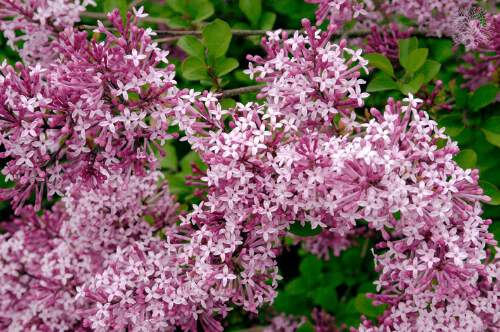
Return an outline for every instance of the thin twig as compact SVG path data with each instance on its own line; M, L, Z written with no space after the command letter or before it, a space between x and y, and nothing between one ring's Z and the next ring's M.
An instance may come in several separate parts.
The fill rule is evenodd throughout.
M238 88L221 91L223 97L230 97L240 95L244 93L256 92L261 90L265 85L261 84L257 85L255 85Z
M86 11L80 14L83 17L97 19L107 19L107 14L98 12L90 12Z
M201 35L202 30L173 30L155 30L158 34L177 35ZM258 30L232 29L231 31L233 35L241 36L264 35L270 30ZM90 12L86 11L81 14L81 16L89 18L100 19L107 19L107 14L103 13L95 12ZM140 20L144 22L155 23L159 23L168 24L168 20L164 18L154 17L148 16L140 19ZM346 35L350 37L365 36L371 32L368 30L361 30L359 31L346 32ZM281 31L285 31L289 34L291 34L298 30L289 29L284 30Z
M173 37L168 37L158 38L154 40L154 42L161 43L171 43L175 42L181 38L180 36L171 36Z
M159 38L154 41L158 42L167 42L174 41L181 36L188 35L192 35L196 36L202 34L202 30L182 30L171 29L167 30L155 30L156 33L160 35L167 35L163 38ZM233 29L231 31L234 36L264 36L269 30ZM371 32L368 30L360 30L356 31L353 31L341 33L336 33L335 36L349 37L353 38L358 37L362 37L367 35ZM168 20L164 18L154 17L149 16L140 19L141 21L150 23L163 24L168 24ZM87 11L80 14L84 17L104 20L107 19L107 14L96 12L87 12ZM292 35L295 31L304 32L301 30L295 30L291 29L284 30L280 30ZM84 26L82 27L92 28L92 26ZM178 36L178 38L171 38L174 36Z
M90 12L86 11L80 14L83 17L97 19L102 20L106 20L107 18L107 14L103 13L95 12ZM146 16L148 17L144 17L140 18L140 21L150 23L163 24L167 24L168 26L168 20L163 18L153 17L152 17Z
M156 30L156 32L160 34L175 35L201 35L203 31L201 30ZM233 35L240 36L264 35L268 32L270 31L268 30L253 30L247 29L249 30L237 29L232 29L231 32ZM284 30L291 34L297 30Z

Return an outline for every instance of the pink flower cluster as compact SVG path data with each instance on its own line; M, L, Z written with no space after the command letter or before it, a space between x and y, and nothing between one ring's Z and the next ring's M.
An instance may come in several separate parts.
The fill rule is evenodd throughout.
M59 32L79 21L80 15L88 5L95 5L94 1L88 0L0 0L0 29L4 34L8 41L8 45L12 48L19 51L19 54L25 63L33 65L37 63L47 64L57 58L57 52L54 51L54 42L57 38Z
M352 21L353 19L361 22L356 22L359 27L364 27L371 26L375 23L383 18L382 14L377 9L376 1L370 0L361 1L355 0L305 0L305 2L318 5L318 8L316 12L317 24L322 24L325 20L329 20L329 22L342 26L346 23Z
M431 36L452 36L456 34L455 28L457 20L465 10L469 10L477 2L473 0L393 0L387 5L386 12L392 15L403 15L408 18L416 21L420 30Z
M0 144L5 150L0 157L9 159L2 172L8 180L15 181L16 187L1 191L1 199L12 199L15 207L21 207L32 192L36 192L38 210L45 188L50 198L54 193L63 194L68 183L78 181L91 186L101 183L112 173L129 174L141 174L146 169L155 167L155 150L162 150L159 144L172 137L167 131L170 117L178 96L173 65L168 65L167 52L158 48L151 38L154 33L149 29L137 28L136 19L129 15L126 22L122 22L119 13L115 11L107 16L119 35L113 34L102 25L96 30L103 35L104 40L88 40L86 32L79 32L68 27L51 46L56 48L61 58L46 67L17 65L16 69L3 63L0 68Z
M317 4L318 8L316 14L317 23L321 24L325 21L342 26L346 23L354 21L357 29L378 27L383 21L388 19L394 23L394 17L401 15L416 22L420 31L430 36L444 36L453 37L458 42L470 47L476 44L478 38L484 35L479 16L483 12L477 7L478 1L466 0L394 0L382 2L349 0L304 0L308 3Z
M50 44L61 56L47 64L0 67L0 141L7 164L2 171L16 186L1 191L0 199L12 199L20 216L6 224L7 233L0 237L0 328L7 330L77 331L94 330L174 331L176 327L189 331L222 331L221 321L235 305L252 314L273 301L279 277L277 262L283 239L293 222L323 230L314 242L303 241L306 249L327 259L330 251L337 255L350 244L351 236L365 230L358 227L361 220L384 237L373 252L379 277L374 302L388 305L377 326L365 320L359 331L428 330L476 331L497 330L500 324L500 258L489 251L497 243L487 229L492 220L482 220L480 202L487 200L478 184L478 170L462 170L452 159L460 150L428 116L418 99L410 95L401 101L389 100L384 110L360 110L368 96L362 89L361 70L368 71L361 50L347 49L345 39L336 45L329 40L338 27L332 23L324 33L304 20L305 33L269 32L263 43L267 56L250 56L249 75L266 84L258 95L262 103L239 104L226 111L212 92L179 91L166 55L152 40L152 30L137 28L137 18L129 14L124 22L116 10L107 17L117 31L116 35L99 23L100 36L89 40L86 33L66 27ZM185 215L177 215L177 206L165 185L159 186L155 153L162 150L160 144L172 137L167 131L174 123L208 167L191 178L204 200ZM345 21L363 11L360 3L344 1L313 1L320 4L319 20L331 17ZM64 199L42 215L36 214L46 190L49 197L58 192ZM331 331L333 318L316 311L317 331ZM433 14L446 20L450 5L432 0ZM285 332L299 325L282 318L273 322ZM394 1L390 3L401 12L411 11L415 3ZM429 19L424 14L417 22L436 32ZM35 207L22 207L33 192L37 195ZM22 12L18 7L8 7L14 13ZM383 36L393 41L399 37Z
M366 216L362 217L382 232L385 240L376 246L376 270L380 272L377 289L383 293L374 296L376 302L389 304L389 308L380 320L382 324L379 329L366 329L367 331L406 330L438 330L444 328L455 331L483 331L498 328L500 321L499 259L491 260L491 253L486 249L487 245L495 246L496 242L487 229L492 220L481 220L480 201L487 199L478 185L478 170L463 170L451 159L459 150L423 111L417 111L411 106L414 102L409 100L410 106L402 106L398 103L390 102L383 116L372 111L377 120L367 124L367 134L379 135L381 126L394 128L396 136L391 135L391 154L395 153L392 163L399 178L395 178L390 196L383 194L379 184L376 189L379 209L392 213L399 211L400 217L396 218L386 215L382 224ZM438 148L436 144L441 139L449 140L444 147Z
M303 316L301 317L297 317L282 315L280 315L273 318L270 325L264 328L263 332L294 332L296 331L307 322L307 318ZM338 328L336 325L335 319L329 314L327 312L321 311L315 308L311 313L313 323L314 331L319 332L334 332L345 331L344 327Z
M249 61L253 61L245 72L258 81L267 83L258 96L266 99L266 105L267 109L263 119L270 121L273 129L281 128L295 132L302 130L315 130L320 126L329 126L336 115L345 118L345 123L349 123L354 115L352 108L363 106L363 99L367 97L368 93L362 91L361 86L366 82L359 78L361 69L368 73L367 65L368 61L361 57L362 50L353 50L346 47L346 40L342 41L338 44L331 43L330 40L337 27L330 25L327 31L323 33L310 25L309 20L303 20L303 25L307 32L305 35L296 32L293 37L288 37L287 33L278 31L268 33L268 38L262 43L267 53L266 59L259 56L248 56ZM350 60L345 60L348 55Z
M40 217L31 206L24 207L19 217L10 222L1 225L8 232L0 236L0 330L8 331L87 331L83 318L100 309L99 297L82 297L84 284L108 267L119 252L130 250L139 243L153 240L153 229L160 229L175 224L177 205L172 199L166 186L157 187L156 183L160 178L160 173L152 173L144 177L130 177L126 182L122 176L112 176L100 189L86 192L75 186L68 187L68 196ZM149 225L143 217L148 216Z
M491 82L498 82L498 69L500 62L500 14L488 15L485 18L485 26L475 34L470 35L471 46L480 53L478 54L466 53L463 58L466 64L457 69L462 74L467 81L463 84L466 88L474 90L481 86Z
M190 220L207 220L214 214L231 222L233 229L255 234L271 248L292 222L310 223L312 228L321 227L342 236L350 234L359 220L365 220L371 228L381 232L384 238L375 256L380 277L376 284L382 293L374 297L378 303L387 303L389 307L381 321L380 331L412 326L436 329L447 324L460 331L478 331L497 327L499 323L498 310L499 298L497 261L490 262L486 245L497 245L487 228L491 221L481 219L480 201L487 200L478 184L478 171L462 170L452 159L460 150L419 107L422 101L410 95L401 102L389 101L383 114L374 108L370 110L372 118L367 122L358 121L353 108L363 103L349 96L350 89L335 85L337 78L358 70L360 65L352 63L354 57L361 58L356 52L346 66L341 51L342 45L331 45L326 41L331 31L319 33L305 23L307 36L298 34L280 44L277 34L271 34L265 44L269 54L267 60L254 57L260 66L249 69L252 74L260 74L269 83L260 95L266 101L265 106L240 104L228 112L223 111L212 95L191 92L176 110L180 127L186 131L186 138L200 153L208 168L202 180L207 183L208 199L189 216ZM297 93L310 93L305 104L331 96L330 110L344 106L338 114L343 114L337 127L328 113L319 120L314 112L292 112L293 107L305 107ZM332 83L322 90L321 83L329 79L330 71L324 70L324 80L317 82L318 70L308 59L317 59L318 68L332 68ZM295 52L303 52L301 58L293 58L302 65L293 67L294 61L287 54L295 41L297 45ZM443 316L442 312L458 312L458 307L472 313L448 322L456 314ZM287 86L294 94L276 93ZM399 310L404 306L411 308L403 315ZM310 50L304 46L312 40ZM336 65L343 70L335 74ZM324 66L322 61L332 61Z

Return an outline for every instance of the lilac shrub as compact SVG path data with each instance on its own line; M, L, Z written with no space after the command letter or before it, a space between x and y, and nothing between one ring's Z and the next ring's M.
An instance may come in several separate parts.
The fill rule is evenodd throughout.
M353 108L363 106L363 101L369 94L362 91L362 85L366 83L360 76L360 69L368 73L367 65L368 61L361 56L362 50L354 50L347 47L345 39L338 44L330 43L331 36L337 29L335 25L330 25L327 31L323 33L310 25L309 20L303 20L303 25L306 30L307 34L300 34L296 32L294 36L288 37L287 33L269 33L269 37L263 42L263 46L267 53L266 59L259 56L248 56L250 68L245 72L257 81L268 83L257 96L266 99L267 113L263 118L268 120L274 128L283 128L284 132L314 131L321 127L328 126L331 130L339 132L339 128L331 128L331 122L337 116L342 117L343 125L347 125L354 120ZM282 123L278 124L276 119L280 119Z
M479 21L479 13L483 12L478 8L479 2L474 0L406 0L376 1L340 0L304 0L309 3L319 5L316 14L317 25L326 21L341 26L354 20L356 28L371 28L379 26L386 20L394 22L397 16L403 16L415 22L420 32L424 33L429 36L447 36L456 38L458 42L467 45L475 41L469 37L473 35L479 37L481 28Z
M498 69L500 61L500 14L492 15L486 15L484 27L472 31L467 34L470 46L474 50L479 54L469 53L464 54L465 65L458 68L458 72L462 73L466 81L463 86L470 89L476 89L481 86L491 82L498 82ZM473 24L477 25L477 19Z
M0 329L11 331L41 330L46 331L86 331L88 326L84 322L84 318L101 310L101 295L85 297L84 284L113 264L113 259L122 252L127 251L141 243L153 241L153 230L173 226L177 218L177 205L170 194L166 185L156 186L161 176L157 171L142 177L131 176L126 182L122 176L112 176L98 189L86 192L80 190L79 186L70 186L64 199L39 217L31 205L22 209L20 215L13 220L1 225L7 232L0 236L0 267ZM147 215L151 226L143 219Z
M103 37L104 41L94 38L89 40L86 32L80 32L70 28L61 33L53 46L60 53L60 58L48 67L18 65L14 68L4 63L0 69L0 128L3 134L0 143L5 150L0 156L8 161L2 172L8 180L14 180L15 188L1 190L1 199L12 199L14 207L21 207L32 192L36 193L35 209L39 209L45 189L49 198L55 194L62 194L69 183L77 181L82 184L92 187L98 186L112 173L124 174L143 174L145 170L156 168L154 150L162 150L160 145L173 136L167 132L170 115L178 97L174 67L168 64L167 52L160 49L151 39L153 31L136 27L137 19L129 15L123 23L117 10L107 16L119 34L114 34L101 24L97 30Z
M223 331L223 321L234 308L254 314L275 300L280 275L277 258L284 249L283 238L290 236L309 252L327 260L355 243L357 237L378 233L381 239L372 251L375 262L377 294L369 294L376 304L386 304L386 310L376 323L362 318L362 324L351 331L496 331L500 326L499 248L488 228L492 221L481 217L481 203L489 200L478 184L479 171L461 168L454 160L460 149L427 113L444 83L439 80L425 102L409 93L403 100L388 99L383 110L364 107L368 97L361 76L368 71L362 49L347 48L347 40L331 41L347 22L362 16L361 25L372 26L367 49L397 60L397 42L413 31L382 30L371 25L388 13L402 13L416 20L420 28L433 35L449 34L446 26L459 8L471 5L466 1L428 1L426 9L417 8L417 1L392 1L377 9L373 2L308 0L319 5L317 21L330 23L324 32L303 20L304 32L270 31L263 40L264 56L249 56L248 76L263 84L256 101L223 108L218 93L177 88L175 69L153 39L154 31L137 27L142 9L122 19L117 9L107 16L111 28L99 22L93 37L72 27L86 3L60 2L17 2L0 0L0 20L12 45L24 40L23 64L0 66L0 157L6 160L2 172L15 186L0 191L0 199L11 199L17 216L1 225L6 232L0 236L0 330L83 331L131 330L136 331ZM157 169L165 141L178 136L168 132L176 125L207 168L196 167L188 180L202 200L183 213ZM278 316L265 331L295 331L307 319ZM315 309L312 314L316 331L341 331L330 314ZM479 38L475 48L489 54L478 58L488 64L499 60L487 52L497 51L497 36L492 33L487 42ZM297 224L320 232L308 239L289 234ZM38 214L43 200L57 194L63 197L48 210ZM498 25L498 16L487 17L489 26ZM35 205L25 205L34 192Z
M305 0L305 2L319 5L316 14L317 24L319 25L326 21L342 26L346 23L354 19L356 22L358 27L368 27L383 19L383 14L377 10L377 1L368 0L364 1L352 0Z
M370 118L366 123L354 110L363 103L364 93L342 84L359 84L357 71L363 66L353 61L363 62L361 54L352 51L350 60L346 60L340 51L344 49L343 43L333 45L327 42L330 31L320 33L305 22L306 36L298 34L288 40L286 35L271 34L264 44L268 53L267 58L251 57L259 66L251 65L249 72L267 83L259 96L265 100L265 106L239 104L235 109L224 112L209 93L197 97L193 91L188 98L197 106L191 110L187 103L177 109L178 123L187 133L186 138L200 153L208 168L203 180L207 182L207 200L190 215L191 220L207 220L209 214L230 220L238 234L258 235L262 241L274 247L276 240L294 222L307 223L344 236L354 230L359 220L367 221L369 227L380 232L385 240L377 245L375 258L380 277L376 283L381 294L373 296L377 303L389 304L378 329L366 322L362 330L408 329L412 327L438 329L445 324L462 331L491 329L498 325L498 306L499 300L497 261L491 261L486 245L497 245L487 226L492 222L481 218L480 202L489 200L478 184L478 170L462 170L452 158L459 152L458 147L421 108L421 100L410 95L401 102L390 99L383 114L374 108L370 110ZM325 113L318 115L322 108L311 106L321 102ZM335 125L333 114L340 116L339 125ZM229 126L222 120L229 116ZM300 93L310 95L301 100ZM458 312L470 314L457 317Z
M456 22L463 12L473 7L477 2L473 0L392 0L387 3L386 13L393 15L403 15L408 18L416 21L419 29L430 36L452 36L456 34L455 27Z
M37 63L48 64L55 60L58 56L54 48L54 44L57 39L58 33L62 31L67 27L71 27L80 20L80 15L88 5L95 5L94 1L90 0L21 0L0 0L0 29L8 40L8 45L12 48L18 51L24 63L34 65Z

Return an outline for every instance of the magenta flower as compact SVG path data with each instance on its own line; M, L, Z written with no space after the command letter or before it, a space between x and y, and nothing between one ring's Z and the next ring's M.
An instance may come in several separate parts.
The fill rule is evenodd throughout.
M2 75L0 82L0 128L2 135L0 143L6 150L0 156L7 159L7 164L2 171L6 178L15 182L15 188L1 191L1 199L12 199L15 207L21 207L32 192L36 193L36 209L38 209L45 189L49 197L56 193L62 195L69 182L78 182L91 187L99 186L111 173L128 174L144 174L145 170L153 168L156 161L154 151L163 149L159 146L174 136L167 133L172 108L176 103L178 92L174 78L174 68L166 59L167 52L159 49L143 29L136 27L136 20L129 15L126 22L122 22L117 10L108 16L118 32L117 36L102 26L97 30L105 36L105 41L88 40L86 33L67 28L52 45L58 50L61 58L46 68L38 66L28 67L19 64L16 69L4 64L0 69Z
M24 63L34 65L38 63L46 65L57 59L58 55L54 47L54 42L57 38L58 33L68 27L72 27L75 23L79 21L79 17L88 5L95 5L94 1L90 0L33 0L0 0L0 29L4 34L8 41L8 45L13 49L18 51Z
M123 177L113 176L98 190L86 192L74 185L67 189L68 196L39 218L31 206L23 208L19 217L11 222L3 223L7 233L0 237L0 329L5 330L86 331L84 320L92 311L99 317L105 317L110 304L95 303L100 297L92 297L83 284L111 265L112 257L138 242L153 238L153 228L158 229L173 225L177 218L177 206L165 186L157 187L156 183L160 177L160 173L153 173L143 177L131 177L125 182ZM151 227L144 219L146 215L150 219ZM120 295L120 287L113 290ZM123 296L132 296L125 291Z

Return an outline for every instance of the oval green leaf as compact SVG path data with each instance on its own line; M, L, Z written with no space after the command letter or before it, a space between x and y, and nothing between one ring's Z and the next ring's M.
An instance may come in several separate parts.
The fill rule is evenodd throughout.
M227 52L232 36L231 28L227 22L217 19L203 28L202 32L204 45L207 47L209 54L216 58L222 56Z
M364 58L369 61L369 65L370 65L381 70L387 74L391 76L394 76L394 70L392 65L389 59L382 54L376 53L369 53L371 54L366 54L365 53Z

